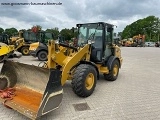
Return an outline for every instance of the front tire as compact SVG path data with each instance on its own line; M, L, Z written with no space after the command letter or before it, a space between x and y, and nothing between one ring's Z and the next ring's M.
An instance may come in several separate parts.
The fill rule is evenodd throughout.
M117 78L119 73L119 69L120 65L118 60L117 59L113 61L110 72L108 73L110 74L104 74L104 79L110 81L115 81Z
M93 92L96 86L97 78L97 73L96 69L92 66L87 64L82 64L78 66L73 74L72 85L73 92L80 97L86 97L90 96Z
M22 47L21 50L22 55L27 55L25 56L29 55L29 47Z
M37 58L41 61L47 61L48 58L47 57L48 53L45 51L40 51L37 56L39 57Z

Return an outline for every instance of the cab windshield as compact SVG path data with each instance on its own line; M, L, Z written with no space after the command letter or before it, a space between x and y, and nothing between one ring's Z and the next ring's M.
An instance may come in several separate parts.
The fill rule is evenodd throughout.
M53 34L49 32L41 32L37 34L37 39L38 37L39 42L46 43L48 43L48 40L53 40Z
M48 32L46 32L45 35L44 39L44 43L48 43L48 40L53 40L54 38L52 37L54 37L52 33Z
M98 37L102 37L102 32L103 32L102 28L102 24L101 24L95 23L97 24L83 24L79 26L78 43L79 46L83 44L87 44L88 39L90 39L95 40L96 38L96 37L100 36Z
M32 41L36 42L36 34L32 32L25 31L23 34L23 38L26 40Z

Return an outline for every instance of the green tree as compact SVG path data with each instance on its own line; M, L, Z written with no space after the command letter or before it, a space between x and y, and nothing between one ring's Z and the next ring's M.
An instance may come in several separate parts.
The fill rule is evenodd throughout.
M72 40L70 39L74 37L76 33L74 33L72 29L70 29L64 28L66 29L62 29L60 32L61 35L65 37L66 40Z
M27 31L31 31L31 29L27 29Z
M0 27L0 34L4 32L4 29Z
M160 19L158 17L152 16L148 16L148 17L141 19L138 20L134 22L129 25L126 26L122 32L122 38L125 39L130 38L136 35L140 34L144 34L146 36L146 40L155 39L156 41L157 37L157 36L160 32Z
M13 28L7 28L5 29L5 33L9 35L10 36L12 36L18 33L18 30L16 28L12 27Z

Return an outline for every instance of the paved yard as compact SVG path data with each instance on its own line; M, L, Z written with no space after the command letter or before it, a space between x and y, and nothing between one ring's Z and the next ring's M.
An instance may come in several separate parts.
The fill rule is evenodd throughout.
M148 47L144 48L122 48L122 54L124 61L117 80L113 82L103 80L103 76L98 80L96 88L94 92L90 97L86 98L80 98L75 95L72 91L70 82L67 82L64 87L64 97L60 108L42 117L40 120L160 120L160 48ZM6 108L2 105L0 105L0 120L28 120L26 117L12 110ZM33 57L29 56L30 57L23 57L19 59L15 58L14 60L19 61L23 61L28 64L38 65L39 62ZM77 104L80 103L87 103L91 110L79 111L75 111L73 104Z

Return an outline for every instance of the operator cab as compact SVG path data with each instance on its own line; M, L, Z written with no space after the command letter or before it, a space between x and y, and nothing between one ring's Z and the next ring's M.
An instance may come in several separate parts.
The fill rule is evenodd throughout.
M112 49L110 47L111 43L112 45L113 38L112 33L113 35L113 25L107 23L100 22L96 23L92 23L82 24L77 24L78 30L78 46L79 46L83 45L88 44L88 40L91 40L95 42L91 45L91 54L90 58L92 62L97 63L102 63L107 60L108 57L112 55Z
M25 31L21 34L22 38L24 38L25 42L28 43L39 42L44 43L48 43L48 39L49 40L53 39L53 33L47 32L42 32L44 31L40 32L42 31L35 33L36 32Z
M37 36L37 40L42 43L47 44L48 44L48 40L53 40L54 38L54 37L53 33L49 32L38 32Z
M22 33L21 31L21 37L24 38L25 42L28 43L37 42L36 35L34 32L27 31L23 31Z
M7 44L10 44L8 42L9 38L10 37L6 34L1 34L0 37L0 42Z

